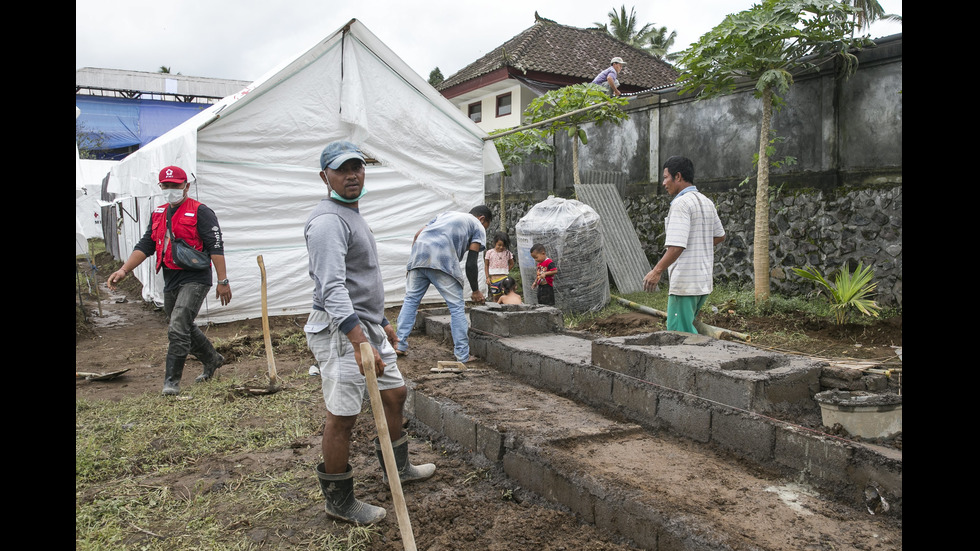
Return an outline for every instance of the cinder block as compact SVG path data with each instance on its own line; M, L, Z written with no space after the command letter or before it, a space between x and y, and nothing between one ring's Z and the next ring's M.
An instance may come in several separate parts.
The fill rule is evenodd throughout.
M498 370L508 372L512 372L511 359L514 352L511 348L501 345L499 341L495 339L486 343L486 349L482 357L485 358L486 362Z
M517 350L512 350L511 357L511 372L522 379L536 383L541 380L541 366L542 360L541 356L530 352Z
M613 380L614 372L588 365L567 365L569 369L574 387L574 393L593 405L601 407L612 405Z
M504 470L508 477L513 478L522 486L551 501L565 505L580 517L583 523L594 523L594 497L583 489L581 485L554 470L551 465L545 464L536 458L528 457L521 453L509 453L504 456Z
M494 463L501 461L504 454L504 436L494 428L481 423L476 423L476 451Z
M426 425L436 432L442 433L444 428L441 404L436 399L416 391L415 396L413 409L416 420Z
M697 367L671 359L656 356L651 354L643 355L641 365L643 372L640 378L668 388L674 390L696 394L696 377Z
M443 404L443 433L450 439L458 444L465 449L471 451L476 451L476 421L472 418L465 414L459 406L455 404Z
M548 357L542 356L537 356L540 366L539 384L553 391L560 393L568 393L574 386L572 378L571 366L563 361Z
M759 401L758 397L763 386L764 375L750 372L743 372L737 377L733 377L728 373L716 368L705 368L698 369L695 375L695 394L706 399L737 408L748 410L754 410L753 405Z
M774 426L757 415L728 410L720 407L715 407L712 412L711 421L711 440L723 447L733 451L742 456L747 457L763 463L771 461L773 457L774 437Z
M700 442L708 442L711 437L711 408L709 403L702 400L674 392L662 391L658 393L657 416L668 428L678 434Z
M627 417L640 423L650 426L656 426L658 422L656 414L657 406L657 394L654 387L648 383L632 377L620 374L613 376L612 397L612 403L617 405L625 412Z
M791 407L818 410L819 406L813 397L820 389L819 375L821 370L818 366L808 370L803 369L780 368L772 370L770 378L766 379L760 392L762 398L757 400L753 410L762 412L771 411L777 411L782 408Z
M603 499L595 499L595 526L601 530L619 534L630 539L642 549L664 549L658 545L659 535L664 527L664 517L648 505L635 502L618 492Z
M547 333L559 333L564 331L562 312L556 308L525 305L504 305L490 304L483 306L470 308L470 316L472 327L477 330L501 337Z
M798 427L782 424L775 427L774 459L777 464L790 468L824 484L844 484L849 482L848 466L853 458L854 447L836 438L823 437Z

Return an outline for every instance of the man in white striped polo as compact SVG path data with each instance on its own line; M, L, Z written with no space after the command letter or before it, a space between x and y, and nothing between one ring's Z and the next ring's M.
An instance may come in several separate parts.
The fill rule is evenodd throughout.
M698 191L694 184L694 169L692 160L681 156L671 156L664 164L662 186L673 197L665 224L665 253L654 267L644 278L644 287L648 292L656 289L665 269L669 275L669 285L667 330L697 333L693 324L695 317L713 288L714 246L725 240L725 231L712 201Z

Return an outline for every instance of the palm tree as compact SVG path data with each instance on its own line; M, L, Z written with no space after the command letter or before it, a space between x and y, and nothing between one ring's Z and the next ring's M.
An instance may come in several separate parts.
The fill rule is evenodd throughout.
M654 23L649 23L637 28L639 24L635 13L635 7L632 7L628 16L624 4L618 12L614 9L608 13L609 23L594 23L598 28L613 37L625 43L643 50L660 59L671 60L677 58L677 54L667 54L668 50L672 47L676 38L676 31L668 31L666 26L656 27Z
M659 59L664 59L665 57L669 60L677 57L677 54L667 54L668 50L673 46L677 35L676 31L671 31L668 35L666 25L658 28L654 27L648 34L646 43L643 47L644 49Z
M877 0L844 0L844 4L852 4L856 10L853 19L855 24L854 31L866 29L872 23L877 20L886 20L895 21L901 23L902 19L901 15L891 14L886 14L883 8Z
M618 13L613 9L608 14L609 20L608 24L598 22L594 23L597 27L619 40L623 42L636 47L643 48L647 40L647 36L651 31L653 24L649 23L639 28L639 30L634 6L627 17L624 4Z
M159 70L158 71L159 73L170 74L171 72L170 67L164 66L160 66Z

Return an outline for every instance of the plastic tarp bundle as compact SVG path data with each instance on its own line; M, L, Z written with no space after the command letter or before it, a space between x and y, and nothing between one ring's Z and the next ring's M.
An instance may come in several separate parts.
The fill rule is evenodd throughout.
M233 96L229 96L123 160L111 173L108 189L123 209L121 250L125 256L146 229L152 208L162 202L156 180L161 167L177 164L197 178L189 194L215 210L224 236L225 257L234 300L222 307L210 296L197 321L221 322L261 316L261 282L256 257L262 254L267 273L269 315L309 313L313 291L303 230L308 215L328 191L318 174L320 151L331 141L348 140L358 144L366 154L379 162L368 165L365 176L366 193L358 208L371 226L378 246L387 305L398 304L404 298L406 266L414 234L440 211L466 211L484 202L484 174L503 170L494 147L479 128L387 48L356 19L331 36ZM147 300L162 302L163 275L153 273L154 259L148 259L136 270Z
M531 208L516 224L518 258L525 295L524 303L537 304L536 291L530 288L536 274L535 263L529 252L535 243L545 246L547 256L556 262L558 270L554 278L556 306L564 312L575 313L600 310L609 302L610 296L608 273L603 254L603 242L599 224L599 216L594 209L576 200L550 197Z

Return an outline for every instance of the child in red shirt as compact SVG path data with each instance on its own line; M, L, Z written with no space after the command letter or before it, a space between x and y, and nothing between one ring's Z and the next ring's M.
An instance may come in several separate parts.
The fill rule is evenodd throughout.
M531 288L537 289L538 304L555 306L555 299L553 283L555 273L557 272L557 265L552 259L548 258L545 247L541 243L536 243L530 248L530 253L536 264L536 278Z

